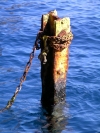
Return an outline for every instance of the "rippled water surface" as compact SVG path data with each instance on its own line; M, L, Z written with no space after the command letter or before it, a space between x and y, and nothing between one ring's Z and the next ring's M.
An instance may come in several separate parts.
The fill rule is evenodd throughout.
M100 133L100 0L85 0L81 1L75 0L69 1L63 0L59 0L56 2L52 0L44 0L40 1L36 0L27 0L29 1L21 0L0 0L0 108L4 107L13 94L17 85L22 74L29 57L29 53L31 52L35 38L37 33L40 28L41 15L47 13L48 11L56 9L60 17L68 16L71 20L71 25L74 38L70 46L69 64L69 68L67 76L66 97L66 104L63 110L65 119L63 123L60 123L61 131L56 128L50 132L57 133ZM17 97L16 101L10 109L0 114L0 133L49 133L50 131L47 127L47 121L46 117L43 113L43 110L40 103L41 95L41 90L40 67L40 62L37 57L38 57L39 51L36 51L35 58L26 80L23 86L22 90Z

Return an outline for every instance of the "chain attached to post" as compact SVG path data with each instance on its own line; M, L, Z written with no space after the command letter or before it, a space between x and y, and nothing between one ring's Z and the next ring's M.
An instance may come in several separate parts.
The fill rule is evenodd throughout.
M63 31L59 33L58 36L48 36L46 35L42 32L40 32L39 37L38 35L40 42L42 39L43 43L43 47L44 47L42 51L41 52L38 57L43 64L46 64L47 60L47 58L46 58L49 51L48 46L49 46L56 50L57 51L61 51L70 45L71 42L73 38L73 36L72 32L66 33L66 31L65 30L61 30Z
M47 42L49 42L48 44L49 44L51 48L52 46L55 50L60 51L67 47L68 47L71 42L72 38L73 40L73 36L72 32L67 33L64 31L57 36L58 37L54 36L47 36L43 33L44 32L40 30L38 34L37 35L35 43L33 47L33 49L31 53L30 54L29 60L26 65L25 69L21 78L20 81L19 85L17 86L15 91L13 95L9 101L8 102L5 108L1 109L0 112L2 112L10 108L14 102L17 95L21 90L23 82L27 79L26 78L27 74L31 66L32 62L32 61L34 57L35 50L41 49L40 48L39 44L41 40L42 40L44 44L44 48L42 52L40 53L38 58L44 63L42 64L46 64L47 60L47 57L46 59L48 52L49 52Z
M9 100L7 104L4 108L0 110L0 114L1 113L6 110L10 108L14 102L18 93L21 91L23 82L26 80L26 77L29 70L31 66L32 62L32 61L34 57L35 50L38 50L40 48L38 44L39 42L37 41L39 41L38 37L39 39L39 34L38 32L36 39L35 44L34 44L32 52L30 54L29 61L27 63L22 76L20 79L20 82L18 86L17 86L15 91L13 95L10 100Z

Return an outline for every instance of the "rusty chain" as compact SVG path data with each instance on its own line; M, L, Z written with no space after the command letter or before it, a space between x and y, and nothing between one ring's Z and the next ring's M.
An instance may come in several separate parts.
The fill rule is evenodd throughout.
M48 49L49 46L53 48L53 49L57 51L61 51L66 48L68 48L68 47L70 44L73 38L73 36L72 32L67 33L66 30L62 30L58 35L59 36L49 36L45 35L45 33L44 32L40 32L39 35L39 40L43 42L43 48L41 52L38 57L43 64L46 64L47 60L47 55L49 51L49 47Z
M22 85L23 83L26 79L27 74L31 66L32 62L32 61L34 57L35 50L38 50L40 48L38 44L39 42L38 43L39 39L38 41L39 36L38 38L39 34L38 32L36 39L36 40L31 53L30 54L29 61L27 63L22 76L20 79L20 82L18 86L17 86L15 91L13 95L9 101L8 102L6 106L2 109L0 109L0 113L1 113L6 110L10 108L14 102L17 95L21 90L22 89Z
M39 33L39 39L42 40L43 40L43 37L46 36L46 39L49 46L54 48L55 50L60 51L67 47L67 45L68 47L71 42L73 38L73 35L71 31L68 33L64 30L63 30L56 36L48 36L46 35L42 32Z
M50 46L53 47L56 51L61 51L67 47L69 46L73 38L73 35L72 32L67 33L65 32L63 33L63 32L59 35L57 37L56 36L51 36L48 38L49 44ZM61 34L63 34L61 35Z
M70 43L73 38L73 34L71 32L67 33L63 30L58 36L47 36L43 33L44 32L40 30L37 35L35 43L33 47L33 49L31 53L30 54L29 61L27 63L22 76L20 79L20 83L19 84L16 88L15 92L14 93L10 100L9 100L7 104L4 108L0 110L0 113L10 108L14 102L18 93L21 91L23 82L26 80L26 77L29 70L31 66L32 62L32 61L34 57L35 50L41 49L40 48L38 44L41 42L42 39L45 43L46 46L44 46L44 49L42 53L44 57L44 64L45 64L47 60L46 59L48 48L47 44L48 42L49 46L54 48L55 50L60 51L65 48L69 46ZM46 39L44 40L43 39L44 37Z

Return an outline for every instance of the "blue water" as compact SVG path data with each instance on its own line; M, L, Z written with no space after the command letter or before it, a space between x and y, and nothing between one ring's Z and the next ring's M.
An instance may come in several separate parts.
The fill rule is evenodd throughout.
M70 17L72 30L74 37L69 49L69 68L67 76L66 97L66 106L63 111L66 119L64 123L64 128L60 132L56 130L51 132L56 133L100 133L100 0L81 0L83 1L75 0L70 1L63 0L59 0L56 2L52 0L44 0L40 1L36 0L27 0L29 1L21 0L0 0L0 108L4 107L13 94L17 85L19 84L19 81L29 57L29 53L31 52L37 33L40 28L41 15L46 13L49 11L56 9L60 17ZM16 100L12 107L8 110L0 114L0 133L49 133L49 131L46 127L47 122L46 117L43 113L40 101L41 97L41 90L40 67L40 62L37 57L38 57L39 51L36 51L35 57L33 63L26 80L23 85L22 91L18 95Z

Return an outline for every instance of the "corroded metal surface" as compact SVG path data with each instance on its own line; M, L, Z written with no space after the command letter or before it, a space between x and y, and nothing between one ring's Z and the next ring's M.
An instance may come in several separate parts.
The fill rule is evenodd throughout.
M66 48L60 52L61 51L54 51L53 55L54 61L53 73L54 83L54 87L55 91L54 96L54 103L58 103L64 100L65 100L65 95L66 81L66 74L68 70L68 47Z
M46 60L45 65L41 59L41 71L42 89L42 95L41 100L43 107L48 108L49 108L52 106L59 104L60 102L64 102L65 100L66 90L65 92L66 86L66 77L68 69L68 54L69 56L68 49L72 39L72 34L70 30L70 20L68 17L62 18L62 19L57 16L57 11L54 11L56 10L50 12L46 15L43 15L42 17L42 21L41 30L43 30L42 37L40 40L41 53L44 53L39 55L43 56L46 55L45 58ZM48 49L48 52L46 52L46 49ZM47 54L44 54L45 53Z

